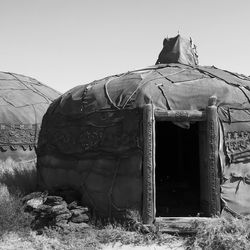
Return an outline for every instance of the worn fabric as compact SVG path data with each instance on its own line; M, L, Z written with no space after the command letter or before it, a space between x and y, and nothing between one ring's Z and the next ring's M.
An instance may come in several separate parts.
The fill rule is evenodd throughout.
M39 143L38 147L39 155L48 154L48 147L51 152L73 156L77 156L80 158L85 157L84 153L95 154L101 152L109 154L113 157L115 154L120 155L121 153L128 152L134 149L140 149L142 146L142 139L140 133L142 114L139 110L123 110L118 112L97 112L88 116L88 119L73 119L65 120L65 116L57 115L55 116L53 122L47 119L48 115L45 115L43 126L40 133Z
M37 143L40 126L43 116L51 102L55 99L59 97L60 93L30 77L12 73L0 72L0 148L3 153L9 149L15 150L19 147L25 150L30 147L34 147Z
M132 208L136 211L141 211L142 177L141 179L142 167L142 148L143 140L141 132L141 125L142 113L138 110L120 110L122 111L96 112L88 116L88 120L82 117L77 119L65 119L65 117L59 114L55 115L53 122L45 115L43 126L41 130L38 148L38 155L39 159L38 163L39 181L40 186L44 189L57 189L63 186L75 189L82 193L82 201L94 210L99 215L105 217L115 216L121 218L125 216Z
M164 39L163 44L163 48L158 57L156 64L165 63L176 63L176 62L189 65L197 65L198 63L198 56L196 50L196 46L192 43L192 39L187 39L179 35L176 36L176 37Z
M222 169L221 197L224 203L226 210L233 211L233 213L241 215L248 215L250 212L250 199L249 195L250 189L250 109L245 108L240 105L235 106L223 106L219 107L218 112L223 132L224 149L226 157Z
M62 95L60 99L49 109L48 114L53 114L59 113L65 116L72 117L84 116L98 111L128 109L140 108L147 104L152 102L156 109L165 110L173 109L174 110L204 110L208 104L208 100L211 95L216 95L218 100L217 105L228 104L236 104L241 103L242 105L249 106L249 92L246 86L250 86L250 78L243 79L235 74L224 71L213 67L191 66L180 64L162 64L118 75L112 76L84 85L75 87Z
M109 217L113 216L117 218L124 218L128 212L132 210L137 211L141 211L142 180L141 176L142 168L142 155L140 151L135 150L129 154L122 156L100 154L90 157L82 158L73 158L60 156L53 154L48 154L39 158L38 168L39 172L39 183L41 187L51 190L56 190L65 187L77 190L82 193L82 202L91 208L98 216Z
M51 102L55 99L59 97L60 93L41 83L33 78L17 74L4 72L0 72L0 185L17 188L24 192L29 192L34 191L37 183L36 168L36 155L35 148L37 145L38 136L43 116Z
M78 86L68 91L51 104L44 118L39 139L38 150L38 167L41 186L48 189L63 186L67 186L83 191L83 201L103 216L122 215L127 210L133 208L140 213L142 205L142 167L144 142L143 131L142 108L147 104L153 104L156 110L205 110L208 105L209 98L213 95L217 95L217 103L220 120L223 124L222 139L220 146L221 165L223 173L222 192L222 198L227 206L239 213L250 213L250 202L244 197L249 186L243 186L246 182L231 182L231 170L235 163L240 170L238 174L245 180L247 179L242 168L238 164L246 164L248 150L237 152L237 149L226 148L227 138L226 130L231 133L236 129L240 131L240 126L248 126L250 104L249 103L249 90L250 78L232 73L213 67L205 67L175 63L160 64L146 68L104 78L85 85ZM227 109L227 107L239 107L240 111L230 110L230 116ZM233 191L236 187L239 196L235 197ZM131 174L126 175L126 170L131 168ZM84 176L86 171L89 177ZM230 165L227 159L231 159ZM244 169L248 171L248 165Z

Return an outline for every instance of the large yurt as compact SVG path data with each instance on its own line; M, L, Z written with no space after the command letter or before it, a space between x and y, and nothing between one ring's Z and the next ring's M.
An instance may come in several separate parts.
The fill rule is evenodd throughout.
M35 150L42 120L42 118L51 102L55 99L60 96L60 93L32 78L23 75L6 72L0 72L0 188L6 187L28 191L34 190L36 186L36 154Z
M38 179L40 188L49 190L70 189L80 192L84 204L101 217L127 218L137 216L142 219L143 223L149 224L161 217L205 217L233 215L241 216L250 214L250 98L250 77L209 66L199 66L195 45L188 39L178 36L164 40L163 48L155 65L94 81L71 89L51 104L43 119L38 145Z

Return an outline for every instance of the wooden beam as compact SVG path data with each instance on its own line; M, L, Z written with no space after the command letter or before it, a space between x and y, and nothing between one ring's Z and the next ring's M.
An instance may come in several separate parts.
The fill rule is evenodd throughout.
M208 189L208 215L211 216L220 214L220 182L218 170L218 164L219 142L219 131L218 116L216 103L217 101L217 96L213 96L209 99L209 103L207 109L207 161Z
M207 122L205 121L199 123L199 151L200 171L200 210L203 214L205 216L209 216L210 212L209 211L209 200L208 196L209 192L208 179L208 169L207 164L208 166L207 157L208 159L207 154L208 153L207 146L208 146L207 139Z
M144 107L143 114L143 136L144 140L143 165L143 207L142 216L143 224L152 224L155 219L155 133L154 110L153 105L149 104Z
M202 121L206 120L206 114L204 111L192 110L173 110L165 111L155 110L155 119L158 121L172 121L179 122L198 121Z
M155 224L159 231L163 233L170 233L187 234L196 233L197 231L197 226L201 223L207 223L213 220L216 220L216 218L200 217L157 217L156 220Z

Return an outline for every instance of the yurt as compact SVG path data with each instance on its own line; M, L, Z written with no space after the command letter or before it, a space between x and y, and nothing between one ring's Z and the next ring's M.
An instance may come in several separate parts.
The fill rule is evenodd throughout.
M23 75L6 72L0 72L0 187L5 187L21 189L21 191L32 191L36 186L36 155L35 148L37 145L38 136L40 129L42 118L51 102L55 99L60 96L60 93L32 78Z
M51 190L63 188L75 190L81 193L83 203L88 206L97 214L102 217L126 218L130 216L138 216L146 224L154 223L158 218L211 217L215 215L236 215L241 216L250 215L250 77L219 69L213 66L199 66L195 45L188 39L178 36L164 40L163 48L155 65L148 67L111 76L72 88L51 104L43 119L38 145L38 175L40 188Z

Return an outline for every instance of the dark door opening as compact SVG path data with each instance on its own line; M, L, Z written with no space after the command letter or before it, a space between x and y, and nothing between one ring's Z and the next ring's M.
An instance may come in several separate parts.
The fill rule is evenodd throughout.
M156 132L156 168L155 173L156 181L155 179L156 187L156 216L169 217L178 217L197 216L200 212L200 176L199 141L199 131L198 122L191 125L189 129L184 129L177 126L170 122L156 122L155 128Z

